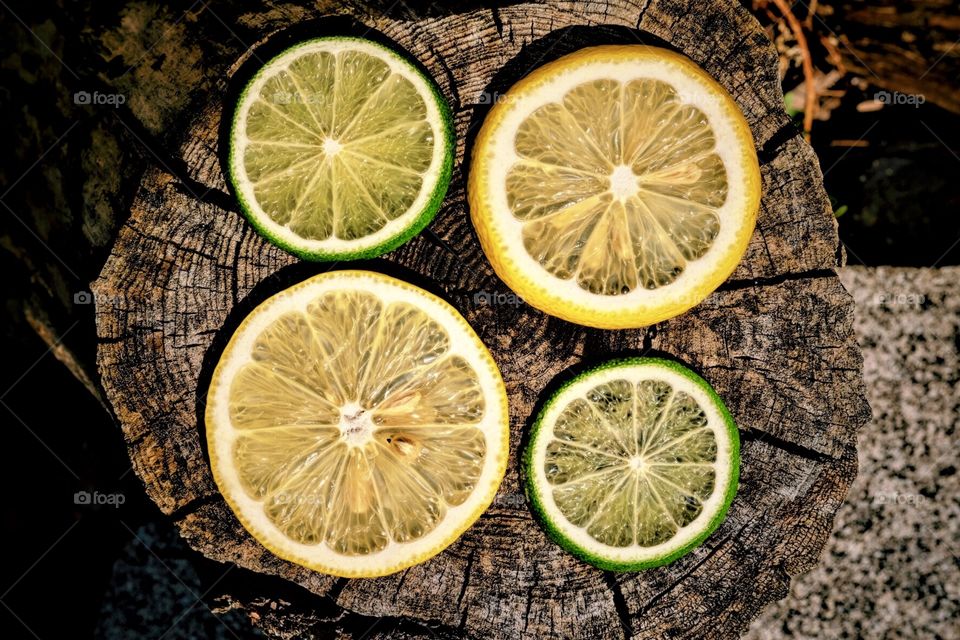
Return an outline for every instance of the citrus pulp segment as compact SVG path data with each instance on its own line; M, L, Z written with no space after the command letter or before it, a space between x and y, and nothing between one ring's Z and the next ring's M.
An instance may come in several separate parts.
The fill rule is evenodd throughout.
M717 82L689 60L671 51L640 45L610 45L588 48L546 64L516 83L487 115L474 147L468 190L471 215L483 248L499 276L521 297L540 310L579 324L611 329L645 326L676 315L700 302L732 273L745 251L753 231L760 200L760 169L749 127L735 102Z
M450 111L435 84L413 64L383 45L357 38L328 36L300 43L267 62L247 84L234 111L229 144L228 175L245 214L258 231L281 248L307 259L324 260L367 258L392 250L423 229L434 218L448 187L453 161L453 132Z
M599 567L610 570L635 570L667 564L696 547L721 523L736 492L739 468L739 438L734 421L716 393L703 379L679 364L659 359L639 358L609 362L576 377L552 395L536 420L524 458L527 494L549 534L571 553Z
M508 414L504 385L492 357L464 319L448 304L422 289L380 274L361 271L339 271L313 277L276 295L256 307L233 334L212 376L205 417L211 466L220 491L248 532L276 555L321 572L349 577L386 575L430 558L454 541L489 506L504 474L508 449Z

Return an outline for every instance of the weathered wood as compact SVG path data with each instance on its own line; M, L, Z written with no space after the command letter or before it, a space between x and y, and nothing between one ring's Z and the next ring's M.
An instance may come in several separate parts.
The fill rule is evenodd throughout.
M852 302L832 271L843 258L815 157L784 114L775 53L752 17L736 1L555 2L453 12L435 8L399 17L373 8L345 7L364 27L320 19L319 10L272 6L237 16L229 23L240 39L259 43L228 70L235 79L207 105L200 105L191 126L170 147L170 161L146 171L130 214L96 285L100 375L148 494L177 524L186 541L206 555L256 572L227 576L210 595L224 608L242 608L270 634L294 637L438 637L512 638L731 637L747 627L766 602L785 595L790 577L814 564L841 499L855 475L855 433L868 417L859 356L851 330ZM322 267L302 264L264 241L246 224L224 185L219 123L238 81L274 43L291 36L273 32L314 19L306 30L372 28L419 59L438 82L454 110L458 144L454 179L444 207L428 231L370 266L414 281L446 297L474 326L500 365L510 395L512 459L496 503L462 538L438 557L401 573L376 580L344 580L318 574L272 556L247 534L218 494L204 454L202 408L210 372L230 332L257 301ZM668 42L704 67L733 93L750 122L762 160L764 196L759 224L746 258L729 282L690 313L644 331L593 331L545 316L525 305L481 305L474 294L506 291L484 258L469 222L464 195L465 157L491 98L538 64L585 45L611 42ZM743 432L742 486L727 520L704 546L670 566L635 574L611 575L581 563L547 540L525 505L517 462L528 420L549 389L578 368L617 353L667 353L695 367L725 396Z

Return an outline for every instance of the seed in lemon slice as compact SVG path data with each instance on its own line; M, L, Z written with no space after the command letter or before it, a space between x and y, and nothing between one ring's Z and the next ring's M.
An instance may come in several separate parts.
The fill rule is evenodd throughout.
M736 493L739 469L739 438L735 423L719 397L707 382L680 364L660 359L638 358L609 362L577 376L557 391L548 401L534 425L524 457L527 494L550 535L568 551L599 568L628 572L668 564L698 546L722 521Z
M248 531L275 555L321 572L346 577L368 577L390 574L432 557L458 538L490 504L505 472L508 449L508 416L505 389L494 360L469 325L451 306L426 291L387 276L365 271L339 271L313 277L268 299L251 312L231 338L212 376L205 417L212 472L223 496Z
M699 303L731 274L744 253L753 231L760 200L760 173L750 129L733 99L717 82L685 57L663 49L639 45L589 47L540 67L514 85L487 116L475 144L468 188L471 215L482 245L497 274L521 297L542 311L579 324L612 329L646 326L676 315Z
M342 260L374 257L397 247L425 228L439 209L449 183L453 160L453 132L450 110L435 84L410 62L383 45L357 38L329 36L300 43L267 62L249 81L236 107L230 132L229 177L243 210L254 227L275 245L308 260Z

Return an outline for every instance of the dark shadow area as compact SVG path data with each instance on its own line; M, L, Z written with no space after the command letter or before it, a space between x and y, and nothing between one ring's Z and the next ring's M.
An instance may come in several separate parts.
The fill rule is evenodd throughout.
M160 512L144 493L143 485L130 466L123 434L107 413L35 336L28 340L15 339L4 330L6 349L0 381L0 417L5 428L7 461L0 468L0 481L6 488L2 513L4 539L10 544L0 572L0 595L5 606L0 608L0 623L5 638L25 638L92 637L112 574L114 562L132 538L131 532L144 523L160 518Z
M812 142L824 174L824 183L835 210L841 214L838 219L840 237L846 246L848 263L854 265L895 265L925 267L960 264L960 221L957 216L960 205L960 117L929 103L888 105L878 112L862 113L856 110L858 100L846 100L826 121L817 123ZM864 101L873 98L868 91L861 96Z

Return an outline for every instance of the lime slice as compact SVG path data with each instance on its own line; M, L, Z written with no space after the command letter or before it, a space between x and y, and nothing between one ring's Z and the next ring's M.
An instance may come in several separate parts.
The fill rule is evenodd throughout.
M551 397L536 421L525 455L526 487L533 506L551 536L568 551L598 567L610 570L631 571L668 564L698 546L722 521L736 492L739 466L739 440L736 424L716 393L703 379L681 365L666 360L638 358L609 362L574 378Z
M672 317L694 306L728 278L744 254L755 225L761 190L759 167L750 129L735 102L720 85L688 59L667 50L638 45L590 47L545 65L516 83L489 113L476 140L468 186L471 215L482 245L499 277L522 298L546 313L580 324L611 329L645 326Z
M246 529L275 555L318 571L348 578L386 575L426 560L453 542L489 506L503 477L508 453L508 411L504 385L493 359L466 321L449 305L426 291L380 274L361 271L339 271L314 277L266 300L251 313L232 336L212 376L205 416L211 466L220 491Z
M372 257L394 249L424 228L438 211L449 184L453 160L453 132L450 111L435 84L412 63L377 43L355 38L333 37L305 41L276 56L257 72L244 89L234 115L230 134L229 177L245 214L257 230L276 245L303 258L314 260L346 260Z

